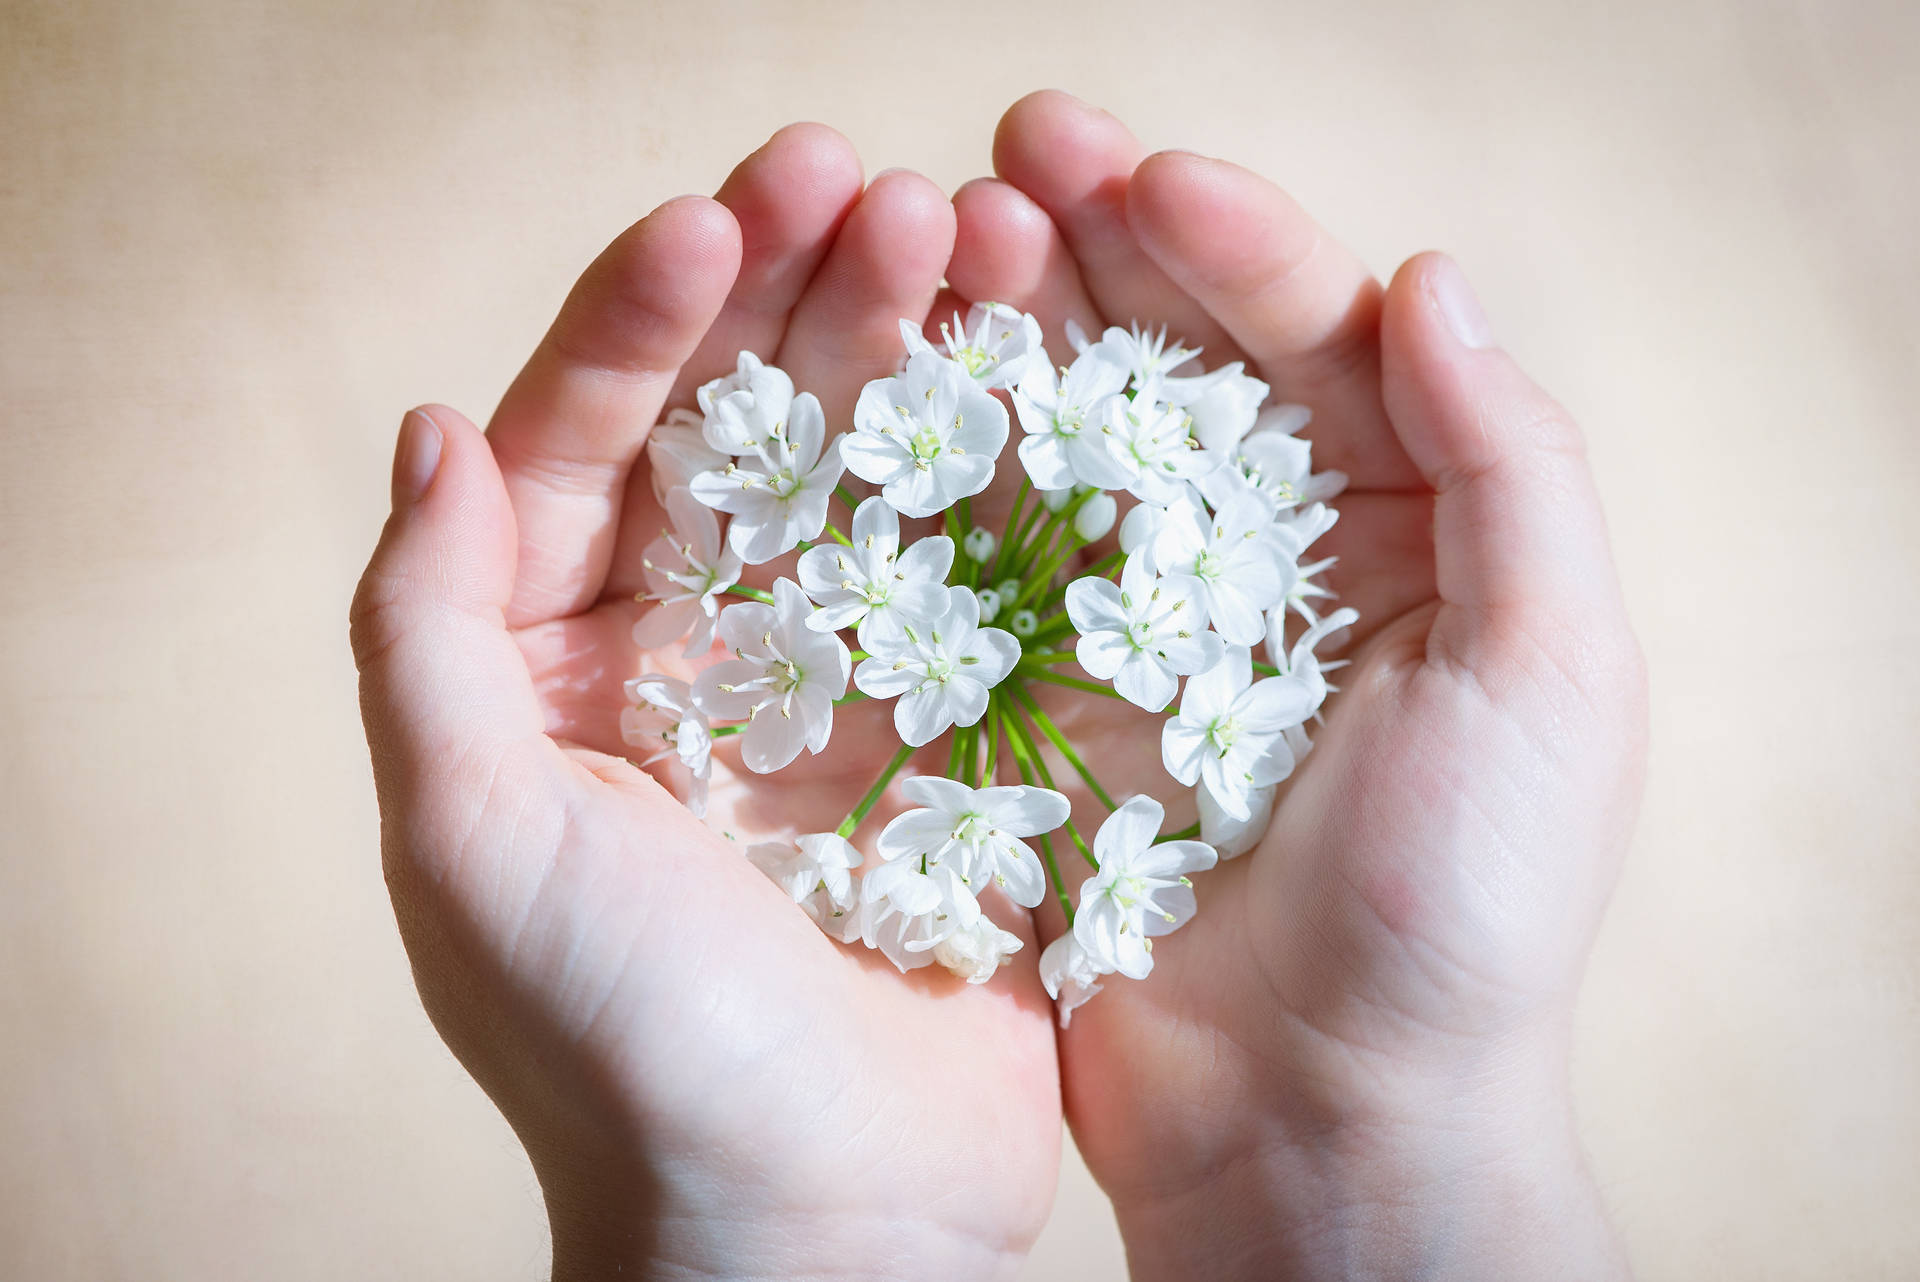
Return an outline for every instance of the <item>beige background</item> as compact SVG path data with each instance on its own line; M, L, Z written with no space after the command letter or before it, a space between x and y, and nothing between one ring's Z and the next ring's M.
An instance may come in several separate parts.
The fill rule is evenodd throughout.
M390 436L407 404L442 398L483 419L580 268L617 230L672 193L708 189L780 123L810 116L846 130L871 168L912 164L950 187L985 168L992 121L1019 92L1053 83L1110 105L1149 141L1233 156L1280 179L1383 271L1420 247L1449 247L1480 282L1498 332L1586 421L1655 681L1653 768L1641 834L1593 966L1579 1031L1578 1100L1596 1168L1647 1279L1920 1276L1920 591L1920 352L1914 202L1920 195L1920 6L1805 3L1386 4L953 4L361 4L0 4L0 910L0 1276L10 1279L538 1278L546 1261L535 1187L508 1131L436 1040L415 1003L377 871L374 812L343 627L350 587L383 513ZM1097 1191L1071 1166L1032 1277L1115 1278L1121 1257Z

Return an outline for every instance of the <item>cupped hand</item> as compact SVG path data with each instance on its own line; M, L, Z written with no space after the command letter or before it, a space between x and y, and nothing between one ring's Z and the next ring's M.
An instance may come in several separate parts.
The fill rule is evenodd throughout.
M1050 1007L1030 963L986 987L897 972L875 954L834 944L739 853L751 841L833 827L886 760L885 707L842 707L831 752L769 778L744 775L735 752L718 750L708 826L629 760L619 732L623 681L642 670L679 671L678 649L637 659L631 638L645 547L664 526L641 449L650 425L749 348L784 368L843 422L862 383L897 366L899 318L924 316L950 257L955 215L925 178L892 171L866 185L846 140L819 126L793 126L739 165L716 197L671 200L618 238L587 271L483 434L453 410L431 406L406 417L394 465L394 510L354 600L352 634L379 794L385 872L422 999L441 1034L514 1125L534 1161L554 1224L555 1275L986 1276L1010 1269L1045 1221L1056 1178L1059 1110ZM1005 924L1031 937L1024 913Z
M993 178L963 187L950 285L963 298L1004 300L1039 315L1055 348L1065 325L1159 323L1205 347L1206 366L1241 358L1285 400L1309 404L1316 467L1350 475L1339 522L1312 554L1340 556L1328 582L1361 615L1314 749L1281 794L1268 835L1250 854L1197 877L1198 916L1159 945L1145 982L1110 978L1061 1035L1062 1078L1073 1135L1120 1214L1136 1276L1607 1276L1622 1268L1573 1139L1565 1080L1569 1009L1638 802L1645 713L1641 659L1625 617L1578 429L1497 346L1458 268L1437 254L1413 258L1385 289L1278 189L1240 167L1175 151L1150 156L1117 120L1058 93L1024 98L1000 123ZM1158 759L1159 720L1111 701L1055 694L1055 717L1099 753L1109 792L1171 791ZM1097 824L1105 810L1076 792L1080 823Z

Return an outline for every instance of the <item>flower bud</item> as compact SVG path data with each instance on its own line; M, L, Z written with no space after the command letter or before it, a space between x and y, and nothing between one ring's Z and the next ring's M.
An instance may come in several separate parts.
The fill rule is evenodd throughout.
M1041 491L1041 501L1049 512L1056 513L1063 509L1073 496L1073 488L1069 486L1061 489Z
M984 625L992 622L1001 607L1001 596L992 588L982 588L977 590L976 595L979 605L979 622Z
M976 563L984 563L993 556L996 545L994 537L989 531L976 525L965 535L962 545L965 555Z
M1039 621L1035 612L1030 609L1020 609L1013 614L1010 621L1010 627L1015 636L1023 639L1032 637L1037 630Z
M1010 604L1019 598L1021 589L1018 580L1010 578L996 585L994 589L1001 599L1003 604Z
M1074 515L1073 522L1075 533L1082 541L1091 542L1104 536L1113 528L1117 513L1117 504L1111 494L1100 491L1084 501Z

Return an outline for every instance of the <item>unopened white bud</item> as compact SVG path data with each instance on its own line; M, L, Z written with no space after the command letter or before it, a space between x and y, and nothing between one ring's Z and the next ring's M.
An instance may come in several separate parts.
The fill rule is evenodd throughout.
M1084 501L1075 514L1073 520L1075 532L1082 541L1091 542L1103 537L1113 528L1117 514L1117 504L1111 494L1100 491Z
M1032 637L1037 630L1039 621L1035 612L1030 609L1020 609L1013 614L1010 621L1010 627L1015 636L1023 639Z
M1072 486L1055 490L1045 490L1041 492L1041 498L1044 505L1049 512L1057 513L1065 507L1072 497L1073 493Z
M1010 603L1018 599L1020 592L1020 585L1017 580L1010 578L993 587L1003 603Z
M976 526L965 535L962 545L966 556L977 563L983 563L993 556L997 544L991 532L979 526Z
M979 620L981 624L991 623L1001 608L1001 599L998 593L990 588L981 588L976 593L979 605Z

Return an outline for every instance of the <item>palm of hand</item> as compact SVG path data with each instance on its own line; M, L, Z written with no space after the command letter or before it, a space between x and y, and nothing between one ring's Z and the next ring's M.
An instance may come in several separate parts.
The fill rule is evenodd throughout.
M663 525L638 449L646 427L748 348L777 361L841 420L864 381L893 371L901 316L925 315L952 245L953 210L937 188L910 173L885 176L864 191L846 141L820 127L796 126L740 166L715 201L674 201L628 232L589 271L496 415L484 445L448 410L433 411L447 439L434 488L461 487L457 548L413 556L397 516L356 600L355 639L382 797L389 881L424 999L443 1034L522 1134L553 1204L651 1200L653 1208L605 1206L608 1216L720 1214L758 1225L874 1224L942 1229L979 1257L1023 1249L1043 1224L1057 1176L1059 1103L1049 1004L1032 967L988 987L897 973L881 957L830 942L738 852L752 841L833 827L891 756L885 706L841 707L832 752L762 779L721 753L707 827L626 757L618 730L622 680L640 671L630 636L642 550ZM410 604L410 583L439 575L468 596L457 619ZM645 656L645 667L674 672L678 651ZM1032 938L1024 913L1004 924Z

